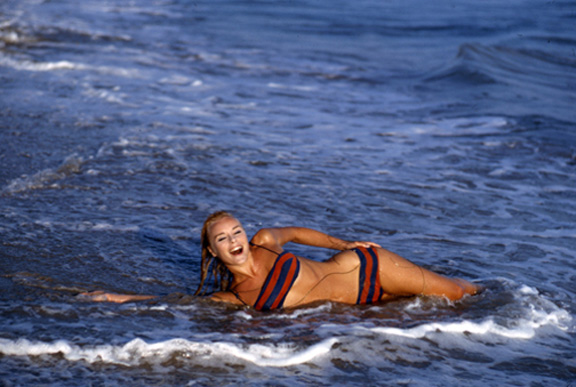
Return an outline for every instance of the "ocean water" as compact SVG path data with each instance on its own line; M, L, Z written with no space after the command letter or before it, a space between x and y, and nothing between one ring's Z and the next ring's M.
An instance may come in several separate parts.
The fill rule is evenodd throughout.
M576 4L571 1L351 1L31 0L2 0L0 12L0 384L8 386L51 385L250 385L570 386L576 378ZM378 305L356 306L323 303L294 310L268 313L222 305L191 296L198 284L200 227L206 215L217 209L230 209L241 219L250 235L263 226L299 225L315 228L346 239L372 240L434 271L475 281L487 288L482 294L453 303L441 299L411 298ZM120 305L85 302L77 293L95 289L159 295L158 300ZM291 245L296 254L323 260L334 252Z

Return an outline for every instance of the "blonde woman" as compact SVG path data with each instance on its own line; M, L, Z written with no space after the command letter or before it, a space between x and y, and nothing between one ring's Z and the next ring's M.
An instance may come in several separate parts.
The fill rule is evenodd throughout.
M296 307L319 301L331 301L349 304L367 304L399 297L420 295L445 297L451 300L457 300L468 294L478 293L479 287L465 280L447 278L418 266L372 242L355 241L349 242L312 229L299 227L267 228L261 229L249 240L240 221L228 212L220 211L209 216L204 224L201 237L202 248L201 279L196 295L202 294L207 280L212 276L219 291L210 295L211 299L238 305L249 305L258 310L270 310ZM320 262L296 256L283 248L289 242L341 251L328 260ZM155 296L127 295L99 292L85 293L94 301L122 302L149 299Z

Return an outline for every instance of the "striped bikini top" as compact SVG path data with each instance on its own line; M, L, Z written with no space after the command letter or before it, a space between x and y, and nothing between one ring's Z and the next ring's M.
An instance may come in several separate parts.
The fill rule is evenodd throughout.
M266 311L282 308L286 298L298 276L300 269L300 263L297 257L291 252L285 251L278 255L272 268L268 274L262 288L254 305L255 310ZM231 291L242 303L246 304L240 297L236 291ZM251 244L263 248L267 250L272 251L262 246Z

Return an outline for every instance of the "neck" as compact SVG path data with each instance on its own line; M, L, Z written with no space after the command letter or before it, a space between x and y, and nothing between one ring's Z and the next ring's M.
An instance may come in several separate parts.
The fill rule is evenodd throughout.
M228 270L232 273L233 277L233 285L247 280L256 277L258 271L255 263L253 255L251 251L249 251L247 260L243 263L239 265L227 265Z

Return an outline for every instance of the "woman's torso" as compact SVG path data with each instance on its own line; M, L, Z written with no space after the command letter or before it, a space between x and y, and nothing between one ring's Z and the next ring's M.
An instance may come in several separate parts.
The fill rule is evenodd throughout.
M298 257L299 267L298 275L286 296L283 307L294 307L318 301L327 300L351 304L355 303L358 293L359 259L354 251L342 251L326 261L320 262ZM253 245L251 249L255 265L257 265L257 275L241 282L232 284L231 289L241 301L254 307L269 274L282 251L274 251L264 246Z

